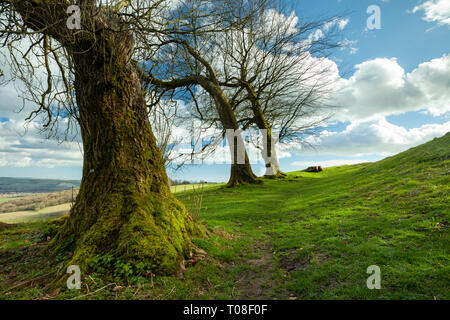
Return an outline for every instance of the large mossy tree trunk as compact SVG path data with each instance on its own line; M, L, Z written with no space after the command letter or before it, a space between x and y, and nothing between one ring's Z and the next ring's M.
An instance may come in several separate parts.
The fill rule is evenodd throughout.
M130 60L132 42L116 39L114 46L114 54L82 55L75 56L75 86L84 151L83 176L79 194L67 220L49 245L57 251L66 250L73 252L72 264L77 264L84 270L92 258L103 255L108 255L131 264L144 263L148 269L157 274L171 274L180 270L182 260L188 257L193 247L190 237L202 234L189 217L183 205L171 194L161 152L157 146L147 114L145 98L141 83Z

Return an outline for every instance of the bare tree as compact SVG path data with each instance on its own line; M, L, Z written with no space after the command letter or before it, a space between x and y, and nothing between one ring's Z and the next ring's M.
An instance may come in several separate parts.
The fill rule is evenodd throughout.
M298 21L297 17L286 10L283 1L251 0L226 1L227 12L233 13L219 18L218 24L221 32L209 33L195 32L187 37L176 37L170 41L174 46L169 48L164 56L176 60L170 65L178 65L172 72L173 78L190 76L192 80L187 90L193 100L191 114L206 123L208 127L218 128L224 137L226 129L241 128L245 130L254 125L264 132L264 140L262 154L266 164L266 175L284 176L279 166L275 145L278 141L297 140L302 136L313 133L313 130L328 118L331 108L327 101L334 79L330 76L334 65L327 62L326 58L331 50L339 46L336 35L339 27L340 17L334 17L311 21ZM187 17L193 31L197 29L204 21L196 15ZM239 178L233 167L229 185L236 185L252 179ZM235 120L232 124L220 112L222 103ZM236 150L230 150L232 155L236 156ZM190 10L195 11L195 7L189 7L186 11ZM241 139L235 146L244 144ZM219 98L226 102L216 102ZM224 23L230 27L223 28ZM200 84L201 90L195 85Z
M183 101L172 99L162 99L158 104L150 104L149 112L149 116L157 143L163 155L165 168L174 171L182 170L187 164L201 164L205 158L212 154L217 146L216 140L212 139L205 140L204 132L208 129L202 126L202 123L190 115L184 114L179 105L184 103Z
M232 187L243 184L260 182L252 171L250 162L235 114L231 102L225 94L221 85L219 77L215 70L214 59L208 50L212 48L209 40L213 34L220 33L244 22L247 17L257 13L256 8L246 5L243 1L241 8L244 17L236 15L236 8L233 4L233 0L225 1L222 8L224 9L220 16L204 16L196 14L187 15L187 12L201 12L202 4L195 0L185 1L185 6L180 8L178 15L185 17L182 22L187 24L192 32L188 34L173 34L161 40L160 54L164 59L162 65L171 65L170 78L163 81L154 78L152 74L168 74L166 67L161 71L150 70L151 75L149 81L155 88L160 88L168 90L175 90L181 88L196 102L196 90L191 87L199 86L209 95L215 108L209 108L206 117L201 115L200 120L204 121L207 119L212 122L223 131L223 135L227 135L232 159L231 172L228 186ZM215 33L202 32L203 25L214 25Z
M284 1L265 1L256 14L245 18L245 22L215 36L215 40L222 56L224 80L220 84L229 89L225 92L233 98L233 107L241 126L245 129L253 125L264 132L262 155L266 164L266 175L284 175L280 169L275 146L278 141L298 139L302 135L309 133L328 118L331 107L327 102L334 81L333 74L333 64L327 63L326 58L332 49L339 47L338 33L340 17L325 18L312 21L299 21L297 16L286 9Z
M189 217L183 206L170 192L162 153L158 147L149 121L146 96L151 90L142 73L143 66L150 60L160 40L173 35L190 34L189 25L173 21L174 2L159 0L108 1L84 0L0 0L0 44L9 52L8 59L14 79L22 81L25 89L21 94L28 102L37 105L27 120L39 119L47 130L55 131L60 118L70 127L79 127L84 149L83 177L80 190L70 215L51 242L50 247L56 251L69 250L74 253L70 264L77 264L85 268L89 260L97 255L108 254L116 258L131 262L143 262L148 269L155 273L167 274L179 270L181 261L188 256L193 246L189 237L202 234ZM220 1L214 1L216 8L204 6L201 15L212 16L220 13ZM202 31L211 30L209 25L203 25Z
M182 138L175 135L174 130L174 124L176 121L176 117L178 110L178 101L162 100L158 104L154 104L149 110L149 114L150 122L152 125L157 144L162 153L165 167L168 168L178 169L182 167L184 163L181 159L182 155L176 151L176 146L182 144Z

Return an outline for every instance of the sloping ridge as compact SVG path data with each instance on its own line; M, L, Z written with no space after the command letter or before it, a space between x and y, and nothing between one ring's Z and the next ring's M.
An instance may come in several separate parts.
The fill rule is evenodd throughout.
M79 187L81 181L75 180L68 180L46 179L20 178L0 177L0 194L5 193L28 193L51 192L55 192L63 190L68 190L74 187Z
M431 166L440 165L449 160L450 160L450 132L442 137L434 139L426 143L410 149L391 157L382 160L372 164L370 167L374 168L381 167L384 169L394 169L398 167L404 168L420 164L425 165L427 164Z

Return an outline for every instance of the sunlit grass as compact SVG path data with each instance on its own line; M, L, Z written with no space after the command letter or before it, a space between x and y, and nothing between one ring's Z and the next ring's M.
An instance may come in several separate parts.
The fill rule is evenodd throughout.
M205 188L203 196L203 210L198 220L210 237L194 240L196 245L208 252L208 258L187 269L183 279L176 277L156 277L152 279L138 279L125 285L126 289L116 292L106 289L87 298L94 299L224 299L248 298L285 299L293 297L299 299L450 299L450 243L449 239L450 211L450 149L450 133L443 138L376 163L328 168L320 174L297 172L290 173L286 179L266 181L262 184L229 189L216 184ZM21 247L30 239L29 233L38 227L29 224L0 231L2 248ZM377 265L381 270L381 290L369 290L366 285L367 267ZM84 280L92 291L113 281L97 274L92 274ZM23 268L25 273L32 271L32 259L25 266L18 260L0 268ZM188 204L190 191L182 186L173 190L180 199ZM44 293L19 290L7 297L26 298ZM65 292L57 298L71 298L81 293Z

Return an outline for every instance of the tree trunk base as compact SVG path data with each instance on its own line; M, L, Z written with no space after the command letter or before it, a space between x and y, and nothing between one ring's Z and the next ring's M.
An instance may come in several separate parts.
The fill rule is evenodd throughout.
M279 170L276 174L272 175L265 175L264 178L269 179L284 179L288 177L289 176L285 173Z
M79 200L73 208L69 217L63 222L49 247L54 253L71 252L72 258L68 265L78 265L83 273L93 268L91 264L105 256L112 261L116 261L128 264L133 267L139 264L140 269L159 275L169 275L178 273L182 269L183 261L189 259L195 247L191 241L191 237L201 237L205 234L189 217L183 205L171 193L141 195L121 193L110 194L106 196L99 196L97 203L92 203L92 197L87 201L83 201L83 197L88 196L86 190L80 190ZM92 214L96 211L102 214Z
M252 171L249 165L232 165L231 174L229 181L226 186L226 187L230 188L239 186L243 185L254 184L261 184L262 182Z

